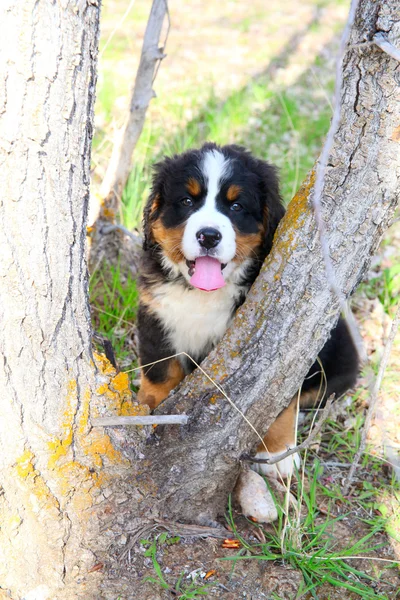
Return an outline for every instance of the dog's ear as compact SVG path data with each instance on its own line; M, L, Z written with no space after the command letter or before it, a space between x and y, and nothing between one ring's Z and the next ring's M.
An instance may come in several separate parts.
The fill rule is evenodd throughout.
M264 240L264 248L265 256L269 254L272 248L274 235L279 223L285 214L285 211L280 194L278 173L276 168L265 161L257 160L257 171L260 178L260 184L262 196L264 228L265 233Z
M152 228L155 221L156 221L160 214L164 200L165 188L165 180L170 166L171 160L170 158L166 158L162 161L155 164L153 168L154 170L153 175L151 192L144 208L143 215L143 249L146 250L150 249L155 243L152 232Z
M156 219L159 212L160 198L161 200L159 193L154 191L154 185L153 187L153 191L151 192L144 209L143 214L143 249L146 250L150 249L154 244L154 240L152 232L152 226Z

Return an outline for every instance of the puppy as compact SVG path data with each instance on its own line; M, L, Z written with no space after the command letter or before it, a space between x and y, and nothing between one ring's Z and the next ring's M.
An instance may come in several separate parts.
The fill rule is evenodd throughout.
M194 367L190 360L183 356L156 361L184 351L200 363L222 337L258 274L265 258L271 250L274 233L285 212L281 201L276 168L254 157L242 147L231 145L222 147L209 143L198 150L191 150L180 155L165 159L155 167L152 190L144 211L144 241L139 281L140 300L138 319L140 365L153 364L142 369L139 400L154 409ZM325 399L334 392L338 397L354 384L358 369L357 354L344 322L340 319L319 356L328 381ZM257 458L279 455L294 445L297 394L287 409L280 414L265 436L264 441L269 451L268 456L261 444L258 449ZM301 407L312 406L317 401L321 378L321 366L315 362L303 384L300 402ZM296 454L274 465L254 465L254 469L266 475L288 477L299 460Z

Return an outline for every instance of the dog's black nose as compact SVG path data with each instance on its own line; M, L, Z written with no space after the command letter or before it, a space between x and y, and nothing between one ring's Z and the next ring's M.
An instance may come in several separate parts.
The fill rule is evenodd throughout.
M216 247L222 238L221 233L217 230L213 228L203 228L197 232L196 236L199 243L203 248L210 249Z

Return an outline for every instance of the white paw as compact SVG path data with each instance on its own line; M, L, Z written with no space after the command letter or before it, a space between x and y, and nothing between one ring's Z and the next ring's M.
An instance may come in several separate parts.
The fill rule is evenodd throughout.
M293 474L295 465L298 469L301 461L297 452L276 463L271 465L266 463L262 464L258 463L252 463L252 469L260 474L277 479L281 477L284 478L288 478ZM263 459L269 458L274 459L284 452L272 453L258 452L254 458Z
M248 470L241 473L235 490L237 499L244 515L253 519L259 522L269 523L275 521L278 517L277 510L272 496L263 478L253 471Z

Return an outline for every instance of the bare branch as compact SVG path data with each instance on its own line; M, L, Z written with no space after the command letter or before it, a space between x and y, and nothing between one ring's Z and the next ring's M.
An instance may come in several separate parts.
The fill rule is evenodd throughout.
M179 535L180 537L201 538L207 538L211 537L219 539L224 539L230 535L230 532L222 527L215 527L187 524L161 519L155 518L132 531L125 531L130 534L129 542L119 558L121 561L128 557L130 552L136 545L139 540L144 537L149 535L153 532L162 529L173 535Z
M266 464L273 465L290 456L309 447L313 442L321 430L329 415L330 409L335 396L333 393L328 399L319 419L315 427L305 440L300 444L273 458L257 459L246 454L242 455L241 460L246 462L250 462L258 464Z
M136 244L141 244L142 242L140 235L132 232L124 226L120 224L108 224L110 225L105 225L102 229L102 234L106 234L111 232L114 231L120 231L124 234L131 238Z
M390 56L399 62L400 62L400 50L398 49L392 44L389 41L382 32L379 32L373 36L373 42L383 51Z
M370 395L370 402L362 432L360 444L355 456L344 487L344 494L347 494L354 476L354 474L360 460L361 455L364 453L366 446L367 435L369 431L374 413L376 408L379 392L384 374L387 367L388 362L400 321L400 304L399 302L395 317L392 323L390 332L385 346L378 373Z
M130 173L132 155L143 128L147 109L151 100L155 95L152 87L159 62L166 56L164 52L166 39L163 46L159 47L161 32L165 17L169 16L167 0L153 0L151 11L147 25L143 43L140 61L130 104L129 114L125 125L116 133L113 151L100 191L101 197L106 198L111 192L119 199Z
M221 526L220 528L180 523L158 519L154 519L156 524L173 534L182 536L183 537L200 537L204 538L211 537L225 539L230 532Z
M160 425L173 424L186 425L188 422L188 417L185 415L166 415L162 416L158 415L151 415L149 416L129 416L103 417L93 418L91 422L93 426L124 426L131 425L135 426L142 425Z
M318 228L320 241L326 269L326 276L331 289L339 301L343 315L346 321L354 343L362 360L366 361L366 353L356 322L342 291L339 287L337 280L330 253L328 240L326 234L325 222L322 213L322 205L321 201L325 180L325 174L328 161L334 138L340 123L341 108L342 106L341 99L343 83L343 72L342 68L344 56L348 48L348 42L352 26L354 22L359 0L352 0L349 15L342 37L336 67L335 95L334 100L334 110L330 128L324 144L322 152L317 165L313 199L313 204L315 216Z

